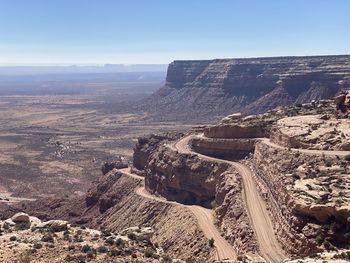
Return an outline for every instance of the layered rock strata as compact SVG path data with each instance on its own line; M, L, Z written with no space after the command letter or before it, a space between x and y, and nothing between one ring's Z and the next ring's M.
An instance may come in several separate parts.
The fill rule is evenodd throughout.
M162 118L190 120L194 118L198 121L199 119L206 120L229 114L236 111L246 114L260 113L279 106L297 103L303 103L333 97L339 90L350 88L350 56L316 56L312 57L283 57L261 58L231 59L221 59L201 61L175 61L169 64L165 86L158 91L150 98L141 104L141 108L153 112L162 112Z
M336 246L343 246L349 242L348 238L350 209L347 204L349 190L348 186L350 182L347 177L349 163L335 157L327 157L320 155L312 155L281 148L275 148L260 141L256 146L253 163L256 177L262 192L265 193L266 200L274 220L277 236L288 251L293 254L307 254Z
M242 159L250 153L254 152L255 145L256 139L233 139L211 138L198 137L192 139L190 143L194 151L205 155L223 158L224 159Z

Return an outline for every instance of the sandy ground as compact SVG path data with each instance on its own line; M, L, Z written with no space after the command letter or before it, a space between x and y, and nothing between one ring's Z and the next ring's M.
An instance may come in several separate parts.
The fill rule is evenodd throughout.
M91 182L101 175L100 169L103 162L121 156L127 159L131 158L136 137L151 133L157 133L167 131L182 131L190 127L177 123L156 123L149 119L146 113L136 113L125 109L120 105L133 96L120 95L114 91L113 95L107 94L102 95L98 92L94 93L73 95L17 96L0 96L0 184L2 191L11 197L26 198L36 198L52 196L62 196L80 194L87 190Z

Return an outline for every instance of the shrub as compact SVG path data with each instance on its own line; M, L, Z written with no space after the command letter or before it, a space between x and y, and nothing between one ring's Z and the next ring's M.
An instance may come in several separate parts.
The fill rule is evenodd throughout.
M26 230L30 228L30 224L26 223L17 223L15 226L15 230L17 231Z
M350 154L346 155L345 155L344 159L347 161L350 161Z
M82 252L84 253L88 253L87 252L91 251L91 247L89 245L85 244L82 248Z
M77 257L77 261L78 263L82 263L86 262L87 257L84 255L78 255Z
M105 243L109 245L113 245L114 243L114 239L110 237L106 239L105 242Z
M113 257L120 256L122 252L119 250L115 249L111 249L109 253L109 256Z
M210 247L214 247L214 240L212 237L210 240L209 238L208 244Z
M97 252L102 253L107 253L108 252L108 248L105 246L100 246L97 248Z
M165 263L169 263L173 262L171 257L169 255L165 255L162 257L162 261L160 262Z
M90 258L91 259L96 257L96 251L94 250L89 250L86 254L87 258Z
M74 237L74 241L79 243L83 242L83 238L79 235L76 234Z
M32 246L36 249L41 249L42 248L42 244L40 243L36 243Z
M318 257L318 254L316 253L312 253L308 256L311 258L315 258Z
M325 161L325 166L327 167L331 167L332 166L332 162L330 160L326 160L328 161Z
M154 250L150 248L146 248L144 251L144 255L146 258L150 258L154 256L155 252Z
M76 257L71 255L67 255L65 258L66 263L67 262L71 262L76 260Z
M46 242L54 243L54 239L52 235L48 234L46 234L42 236L41 241Z
M133 233L128 233L127 236L130 240L136 240L136 235Z
M31 261L30 254L27 250L26 252L22 253L19 258L19 263L30 263Z
M194 260L191 256L190 258L188 258L184 261L187 263L195 263L195 258Z
M105 229L101 231L103 236L107 237L111 236L111 231Z
M119 238L115 240L115 245L119 247L123 246L125 243L123 239Z

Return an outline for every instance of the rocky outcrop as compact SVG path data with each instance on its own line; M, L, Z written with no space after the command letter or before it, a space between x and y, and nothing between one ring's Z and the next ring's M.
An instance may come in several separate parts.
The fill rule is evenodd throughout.
M260 122L258 125L252 125L248 126L236 124L225 124L209 127L205 129L204 130L204 135L209 138L257 138L266 137L267 133L267 132L264 127Z
M216 200L215 198L216 205L215 212L217 221L217 225L221 230L224 235L236 249L239 254L245 254L249 252L256 253L258 250L258 245L256 237L251 226L243 198L242 191L242 179L238 173L232 169L222 174L216 188Z
M112 161L108 161L103 164L101 170L103 175L107 174L109 172L114 169L120 169L127 168L128 166L128 165L124 160L120 159L121 160Z
M155 192L165 197L169 200L173 200L187 204L197 204L209 207L211 206L211 202L214 201L216 192L216 181L219 176L229 168L225 163L220 164L211 162L205 160L201 160L198 156L189 154L180 153L166 146L162 146L150 156L146 169L146 175L145 179L146 187L150 192Z
M350 119L340 119L331 114L327 114L308 115L289 117L283 118L277 121L272 127L270 136L272 141L279 145L292 148L312 149L321 150L345 150L350 148L348 148L350 137L349 133Z
M174 61L169 65L165 86L158 91L150 98L143 102L140 107L154 113L162 112L162 119L180 119L190 121L194 118L198 120L206 120L229 114L236 111L248 114L264 112L277 106L308 102L312 100L323 99L333 96L341 89L350 88L350 56L316 56L312 57L282 57L235 59L221 59L201 61Z
M171 141L181 136L181 134L171 133L166 133L164 134L159 135L157 134L153 134L149 136L146 136L139 138L134 148L133 161L133 165L136 169L140 170L144 170L145 167L147 163L149 157L157 148L160 144L170 140Z
M273 217L277 236L287 251L293 254L308 254L335 246L348 244L347 233L341 230L348 229L349 210L347 205L348 195L343 193L347 192L348 179L346 175L348 167L348 163L335 157L325 157L321 155L310 155L299 152L295 152L282 148L275 148L262 142L257 142L254 156L253 167L260 190L265 195L267 203ZM335 169L327 168L331 162Z
M209 156L220 157L224 159L240 159L246 156L250 153L254 152L255 145L256 139L233 139L211 138L205 138L195 137L190 142L191 146L194 151Z
M200 158L196 155L181 153L167 146L162 146L149 157L145 177L146 187L148 191L162 196L168 199L187 204L195 204L207 207L211 207L215 208L217 219L217 225L224 235L240 254L251 252L256 253L258 247L254 232L250 226L249 219L244 204L242 190L242 182L240 176L229 164L206 160Z

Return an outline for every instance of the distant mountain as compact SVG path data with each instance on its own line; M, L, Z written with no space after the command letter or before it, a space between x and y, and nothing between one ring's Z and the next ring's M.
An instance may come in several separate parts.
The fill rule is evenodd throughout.
M235 112L241 112L245 114L260 113L279 106L307 102L314 99L322 99L331 97L341 90L350 88L350 55L341 56L280 57L262 58L223 59L199 61L175 61L170 64L167 71L166 84L149 98L144 100L138 108L146 110L165 120L208 120L220 117Z
M132 65L120 64L107 64L102 66L78 66L74 65L68 66L0 66L0 76L7 75L34 75L57 74L70 74L93 73L105 73L128 72L166 72L167 65L163 64L136 64Z

